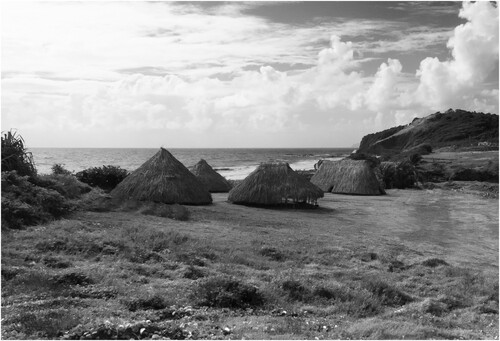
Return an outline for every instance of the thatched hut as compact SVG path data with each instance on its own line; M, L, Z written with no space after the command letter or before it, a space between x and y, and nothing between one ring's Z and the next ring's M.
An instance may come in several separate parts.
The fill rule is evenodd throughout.
M191 173L195 175L199 181L203 183L208 190L213 193L220 192L229 192L232 186L223 176L218 173L202 158L197 164L190 168Z
M309 180L324 191L343 194L370 195L381 195L386 193L383 187L377 178L374 168L368 160L359 160L346 159L338 161L323 161L316 174Z
M166 149L162 148L156 154L128 176L110 193L113 198L118 199L160 202L168 204L178 203L179 204L197 205L210 204L213 198L205 187L187 168L170 153Z
M290 167L288 163L280 162L276 163L263 163L230 191L228 197L228 201L236 204L259 205L273 205L290 204L294 205L301 204L317 205L317 199L323 197L323 191L311 183L304 177L298 174Z

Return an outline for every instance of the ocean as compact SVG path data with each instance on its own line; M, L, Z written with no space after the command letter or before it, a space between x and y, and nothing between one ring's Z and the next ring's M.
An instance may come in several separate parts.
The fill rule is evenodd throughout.
M225 148L211 149L195 149L173 148L168 150L181 162L187 167L194 165L203 157L215 170L228 179L235 180L243 179L255 169L261 162L282 161L288 162L294 170L312 170L319 159L338 160L350 154L355 148L304 148L246 149ZM113 165L132 171L136 169L156 153L159 149L153 148L149 149L129 148L30 148L39 174L46 174L51 173L51 167L55 164L61 164L68 170L76 172L92 167L100 167L104 165Z

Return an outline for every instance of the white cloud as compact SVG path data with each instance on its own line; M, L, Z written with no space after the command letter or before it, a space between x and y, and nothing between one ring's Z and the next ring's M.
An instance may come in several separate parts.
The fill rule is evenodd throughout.
M399 60L389 58L387 64L382 62L375 76L375 78L371 86L368 90L366 97L366 104L370 110L377 111L389 108L393 105L399 94L397 86L402 69L402 66Z
M367 133L405 122L416 114L425 115L431 110L444 110L450 107L498 112L498 84L486 86L485 81L498 61L498 10L488 3L465 4L460 15L469 21L450 32L439 29L426 33L427 27L408 28L400 23L370 20L332 22L307 27L272 23L261 18L242 15L241 10L246 4L232 3L212 9L207 16L196 6L138 2L112 3L30 3L27 9L12 2L2 14L2 91L2 125L44 132L54 127L60 136L92 131L98 134L147 134L145 140L124 139L125 146L151 146L153 138L190 143L213 140L231 147L235 141L263 147L269 142L276 145L299 144L298 136L310 146L350 145ZM377 71L366 72L362 64L375 59L362 58L364 53L386 53L390 51L421 51L437 42L443 42L450 37L448 44L454 58L443 62L430 57L423 60L417 73L404 73L400 59L384 57ZM281 72L280 64L304 63L310 67ZM374 33L380 37L379 41L360 41L359 37ZM230 73L231 77L218 79L212 76L217 73ZM151 75L139 74L140 70L154 70ZM33 20L33 26L27 26L24 20ZM248 71L247 65L257 65L253 71ZM356 37L351 42L342 35ZM276 139L266 137L271 132Z
M498 63L498 43L499 39L498 32L498 9L488 2L479 1L474 3L464 3L459 16L469 21L455 28L453 37L449 40L447 45L451 50L453 58L442 62L437 58L428 57L422 61L416 74L420 81L416 95L418 100L432 108L440 108L454 106L464 107L470 105L476 95L480 93L482 84Z

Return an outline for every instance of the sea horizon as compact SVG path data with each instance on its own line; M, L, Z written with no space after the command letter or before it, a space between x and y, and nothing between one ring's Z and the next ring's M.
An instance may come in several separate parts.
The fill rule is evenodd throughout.
M182 164L189 168L201 159L205 159L213 168L228 179L233 180L241 180L253 171L260 163L277 161L288 162L294 170L312 170L319 160L339 160L348 155L357 148L309 148L305 147L299 148L274 148L167 148ZM36 168L40 174L50 174L53 164L59 164L70 171L75 173L89 168L113 165L131 171L136 169L156 153L159 148L123 148L105 147L101 148L65 147L33 147L29 149L33 156Z
M170 149L356 149L359 147L297 147L165 147L161 146L159 147L27 147L27 150L34 149L155 149L159 148Z

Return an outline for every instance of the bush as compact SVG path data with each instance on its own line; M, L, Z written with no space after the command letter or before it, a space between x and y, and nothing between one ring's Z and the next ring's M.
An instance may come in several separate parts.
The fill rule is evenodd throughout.
M72 173L66 169L64 168L62 164L55 164L51 167L52 173L52 174L57 175L71 175Z
M35 176L37 173L32 155L31 153L26 150L24 140L20 135L16 135L16 132L9 131L9 132L3 134L1 138L1 167L2 171L17 171L18 174L22 176Z
M32 178L29 180L35 185L56 191L65 197L69 199L73 199L80 198L84 194L89 192L93 189L88 185L83 183L77 180L76 177L70 174L54 174L50 175L43 175Z
M224 308L243 308L259 306L264 303L264 298L260 291L255 287L228 276L216 276L201 280L193 290L192 297L198 305L204 306Z
M408 161L403 161L399 162L382 162L380 166L380 170L382 174L382 178L386 189L398 188L399 189L410 188L414 187L418 179L416 170L415 166L412 162Z
M1 203L2 223L2 227L18 229L24 226L34 225L46 222L56 218L60 218L73 210L74 206L65 199L61 194L54 190L37 186L28 181L28 176L19 176L15 170L8 172L2 172L2 199Z
M110 191L116 187L124 179L129 175L128 171L119 167L115 166L107 165L109 166L95 167L86 169L75 174L78 180L87 184L93 187L99 187L106 191Z

